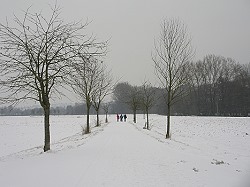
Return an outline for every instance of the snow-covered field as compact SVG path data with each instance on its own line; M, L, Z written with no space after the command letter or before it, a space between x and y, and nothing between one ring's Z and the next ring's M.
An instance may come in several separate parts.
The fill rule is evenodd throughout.
M0 186L6 187L61 186L138 186L221 186L250 187L250 118L199 117L172 117L171 140L165 140L165 126L166 116L150 115L151 131L143 129L145 121L142 115L138 115L138 124L132 124L132 115L128 115L128 122L115 122L115 115L110 115L108 124L102 123L102 127L95 127L95 115L91 119L92 127L90 135L81 135L82 127L86 121L84 116L51 116L51 151L43 153L44 132L43 127L43 117L0 117ZM100 119L104 122L104 115Z

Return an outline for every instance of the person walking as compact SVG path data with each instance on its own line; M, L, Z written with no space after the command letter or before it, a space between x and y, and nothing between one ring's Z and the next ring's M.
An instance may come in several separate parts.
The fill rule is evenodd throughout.
M120 118L121 123L123 120L123 115L121 113Z
M126 122L127 116L125 113L123 117L124 117L124 122Z
M116 119L117 117L117 122L119 122L119 114L117 114Z

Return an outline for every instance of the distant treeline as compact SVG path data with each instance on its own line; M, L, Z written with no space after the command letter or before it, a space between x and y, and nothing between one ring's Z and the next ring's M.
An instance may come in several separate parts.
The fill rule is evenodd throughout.
M191 63L189 67L190 79L189 84L184 85L187 94L179 99L172 108L172 115L190 115L213 116L250 116L250 64L244 65L236 63L233 59L212 55L208 55L202 60ZM143 98L142 86L133 86L128 83L118 83L115 87L113 93L113 101L109 103L109 114L119 113L126 114L132 113L131 106L128 104L130 100L138 102ZM149 112L155 114L166 115L167 111L166 102L166 89L154 87L149 88L154 90L154 103ZM51 107L51 115L86 115L86 104L77 104L59 107ZM43 115L43 108L23 109L10 107L0 107L0 115ZM143 107L138 107L137 113L144 113ZM92 107L90 114L96 114ZM136 94L130 93L136 90ZM101 109L100 114L104 113Z
M250 116L250 63L245 65L237 63L232 59L214 55L207 55L204 59L199 61L190 63L188 67L188 75L189 79L187 84L183 85L182 89L186 90L186 92L172 107L172 115L190 115L213 116ZM143 86L133 86L128 83L119 83L114 90L115 105L114 106L117 111L126 112L128 111L128 107L124 103L129 103L130 99L128 95L140 97L143 97ZM150 111L152 113L161 114L166 115L166 102L167 94L166 89L151 87L155 90L154 97L155 99L154 104ZM136 97L132 100L137 101L141 99ZM134 91L138 93L134 94L129 94ZM130 90L130 93L126 93L126 90Z
M12 106L7 106L9 107L4 107L0 108L0 115L9 116L35 116L44 115L43 113L43 109L38 107L34 108L22 109L24 108L15 108ZM79 104L77 103L73 105L63 106L51 107L51 115L82 115L86 114L86 108L85 104ZM95 114L95 112L92 108L91 113L91 114Z

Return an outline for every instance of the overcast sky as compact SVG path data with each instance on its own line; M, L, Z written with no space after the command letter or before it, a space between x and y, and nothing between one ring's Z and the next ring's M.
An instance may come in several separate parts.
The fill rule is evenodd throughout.
M153 65L151 58L151 53L153 49L154 38L159 36L161 22L165 18L171 18L176 17L183 21L187 26L192 37L192 44L196 51L195 59L201 59L208 54L215 54L233 58L242 64L250 62L250 0L121 0L57 0L57 4L62 8L62 18L68 21L81 20L86 21L87 19L92 22L86 31L90 34L94 34L99 39L104 41L110 39L108 56L105 61L109 66L116 77L122 77L122 81L127 81L133 84L140 84L146 79L152 82L156 82ZM12 19L14 13L18 15L32 4L32 11L42 11L46 13L49 4L54 4L53 0L1 0L0 13L1 14L0 21L3 22L5 18Z

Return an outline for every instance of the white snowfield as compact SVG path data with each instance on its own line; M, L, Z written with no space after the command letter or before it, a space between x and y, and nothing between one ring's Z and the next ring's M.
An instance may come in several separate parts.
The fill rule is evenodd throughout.
M91 116L92 120L91 134L81 135L81 126L85 124L85 116L51 116L51 151L43 153L44 132L43 127L43 117L0 117L0 187L83 187L102 186L115 187L126 186L145 187L178 186L183 187L187 186L194 187L199 186L224 187L250 187L250 118L201 117L172 117L171 139L165 140L165 130L166 116L150 115L151 131L143 129L145 119L139 114L137 124L132 124L132 115L128 115L128 122L116 122L115 115L110 115L108 124L102 123L102 127L95 127L95 116ZM104 122L104 116L100 117Z

